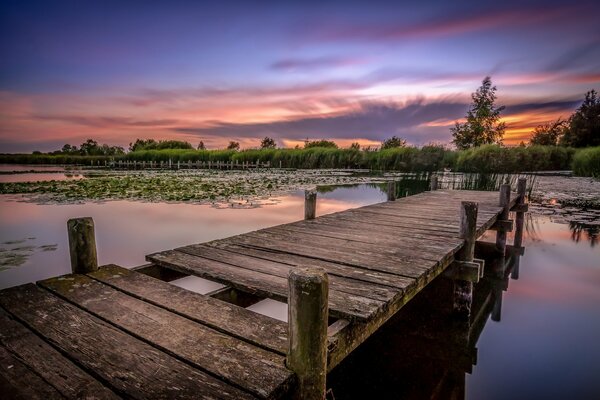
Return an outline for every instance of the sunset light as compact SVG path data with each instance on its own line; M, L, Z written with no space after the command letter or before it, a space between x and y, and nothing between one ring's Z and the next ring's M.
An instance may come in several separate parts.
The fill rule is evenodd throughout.
M232 139L254 148L265 134L274 137L281 147L309 138L322 138L346 142L377 143L394 134L414 145L452 140L448 127L463 118L471 93L487 74L498 88L498 102L507 106L502 119L507 122L506 145L527 141L535 125L572 113L585 93L600 83L596 2L510 2L490 7L466 3L436 6L383 3L366 8L358 3L337 2L301 4L232 2L228 4L112 2L78 4L67 2L13 2L2 5L2 54L6 55L0 67L0 152L54 150L66 142L79 143L89 138L124 147L137 138L178 139L196 143L201 140L211 148L222 148Z

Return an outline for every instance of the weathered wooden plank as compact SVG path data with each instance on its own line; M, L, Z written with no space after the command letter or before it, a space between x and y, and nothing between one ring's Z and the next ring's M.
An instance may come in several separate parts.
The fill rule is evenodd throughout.
M203 325L123 293L111 287L84 275L68 275L38 282L39 285L48 289L91 313L164 351L188 362L198 368L217 376L225 381L246 389L263 398L276 397L287 390L294 374L284 366L284 357L216 331Z
M389 258L393 260L397 257L409 257L434 261L438 260L440 256L450 253L454 253L460 246L460 241L456 241L452 244L445 242L442 243L433 241L427 242L421 239L407 242L399 241L391 244L387 241L375 242L371 239L357 240L344 237L338 237L338 235L332 234L327 235L323 234L316 235L309 231L302 231L288 226L286 227L276 227L248 234L247 237L266 237L270 239L277 239L291 243L303 244L315 248L329 249L334 248L339 251L348 252L358 255L365 255L372 258Z
M21 286L0 291L0 305L16 318L61 351L87 371L94 371L95 375L119 394L138 399L156 398L161 399L212 399L216 398L229 399L247 399L255 397L190 366L159 350L127 334L103 321L32 284Z
M323 240L319 241L302 242L292 237L285 238L284 235L278 235L261 232L255 232L222 240L228 243L233 243L258 248L275 250L350 265L416 278L433 266L442 258L452 255L450 250L441 249L435 254L425 253L412 249L388 249L384 254L376 248L366 246L350 245L331 239L327 243Z
M213 247L199 244L179 248L175 250L200 257L247 269L281 277L287 279L291 270L296 267L276 262L257 259L249 256L233 253ZM382 301L388 301L398 294L398 290L393 288L376 284L364 282L333 275L329 277L329 285L332 290L353 294Z
M326 218L325 216L311 221L307 221L305 225L299 225L308 227L315 226L323 226L328 228L343 229L354 231L368 232L375 230L383 234L405 237L416 240L419 239L426 239L437 242L454 242L458 237L457 232L448 232L424 229L413 224L405 223L405 226L382 224L369 221L365 221L357 219L336 217L337 218Z
M375 283L401 289L404 289L415 283L414 279L397 275L350 266L287 253L275 252L262 249L257 249L230 244L223 242L211 242L209 245L234 253L250 256L264 260L269 260L294 266L300 266L311 265L322 268L330 275L336 275L358 280Z
M433 226L422 224L415 224L415 222L404 219L400 219L386 218L386 217L351 211L349 211L343 214L333 214L323 215L322 219L340 220L370 224L372 228L387 227L398 228L400 232L403 229L417 229L423 232L432 232L432 234L454 237L458 236L458 228L450 227Z
M53 386L65 399L118 399L119 397L91 376L71 362L39 337L9 315L4 310L0 309L0 344L16 356L29 369ZM7 366L3 362L1 366Z
M351 252L356 255L364 255L370 257L393 257L395 256L419 258L434 261L438 259L440 254L444 254L448 252L454 252L459 245L459 241L449 242L443 242L429 241L426 246L420 246L427 242L422 239L411 240L407 243L399 241L392 245L385 243L373 243L340 237L330 234L329 236L321 235L314 235L309 231L301 231L290 226L283 227L275 227L255 232L251 232L241 236L248 237L274 239L290 243L306 245L316 248L333 249L345 252Z
M427 253L427 250L437 251L442 244L447 245L451 248L461 244L461 240L457 238L445 241L439 241L429 238L405 236L403 233L398 232L392 235L378 231L372 233L328 225L310 225L290 224L267 229L266 232L298 232L298 233L357 242L375 245L380 247L385 246L394 249L416 248Z
M244 340L250 343L284 354L287 348L287 324L277 320L213 298L189 291L161 281L126 269L115 265L107 265L88 275L99 281L118 289L123 292L186 317L220 331Z
M248 292L283 301L287 301L288 291L288 284L287 279L241 268L175 251L168 251L147 256L148 260L164 266L214 280ZM330 312L332 316L341 318L367 320L377 314L384 305L384 302L331 290L329 300Z
M27 400L34 399L45 400L64 399L64 397L51 385L30 369L16 357L4 347L0 345L0 395L5 399L18 399Z

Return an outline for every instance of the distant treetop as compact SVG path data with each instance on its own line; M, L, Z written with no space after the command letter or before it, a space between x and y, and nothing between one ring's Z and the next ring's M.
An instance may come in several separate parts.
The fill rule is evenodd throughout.
M492 85L491 77L485 77L480 87L471 95L472 99L472 103L467 113L465 123L456 123L451 130L453 137L453 142L458 149L465 149L480 146L486 144L500 144L506 128L505 123L499 122L500 118L500 113L504 110L504 106L495 107L496 95L496 87Z
M265 138L261 140L260 147L262 149L273 149L277 147L274 139L269 137L265 137Z
M185 141L169 140L163 140L157 141L153 139L136 139L135 143L130 143L129 147L129 151L131 152L143 150L153 150L176 149L193 149L193 147L190 143Z
M335 142L327 140L317 140L313 141L306 141L304 147L305 149L312 148L318 148L316 147L323 148L338 148L338 146Z
M382 143L381 148L382 150L401 147L406 147L406 140L403 139L396 136L392 136L391 138L385 139Z

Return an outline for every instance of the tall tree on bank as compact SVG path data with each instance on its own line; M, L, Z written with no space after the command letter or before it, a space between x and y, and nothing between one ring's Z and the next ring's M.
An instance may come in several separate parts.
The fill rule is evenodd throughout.
M570 118L568 126L563 135L560 141L560 145L575 147L600 146L600 101L595 90L587 92L583 103Z
M276 143L274 139L269 137L265 137L265 138L261 140L260 147L262 149L275 149L276 147Z
M499 122L500 118L500 113L504 110L504 106L495 107L496 95L496 87L492 85L491 78L487 77L482 81L482 85L472 95L472 103L467 113L465 123L457 123L451 130L453 137L453 142L458 149L465 149L482 145L487 144L501 143L506 128L505 123Z
M559 117L556 121L540 125L535 128L532 136L529 143L532 145L539 145L554 146L558 145L559 139L561 138L568 126L568 121L563 120Z

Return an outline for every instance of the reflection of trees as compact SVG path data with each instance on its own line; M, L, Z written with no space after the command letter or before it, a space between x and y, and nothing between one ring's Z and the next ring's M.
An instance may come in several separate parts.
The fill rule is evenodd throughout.
M569 223L569 227L571 231L571 236L572 240L578 243L582 240L589 240L591 247L594 247L598 242L599 237L600 233L600 226L571 221Z
M529 213L525 213L525 231L528 238L532 241L537 241L535 242L541 241L540 234L541 229L539 227L539 219L534 217L536 216L532 213L528 212Z

